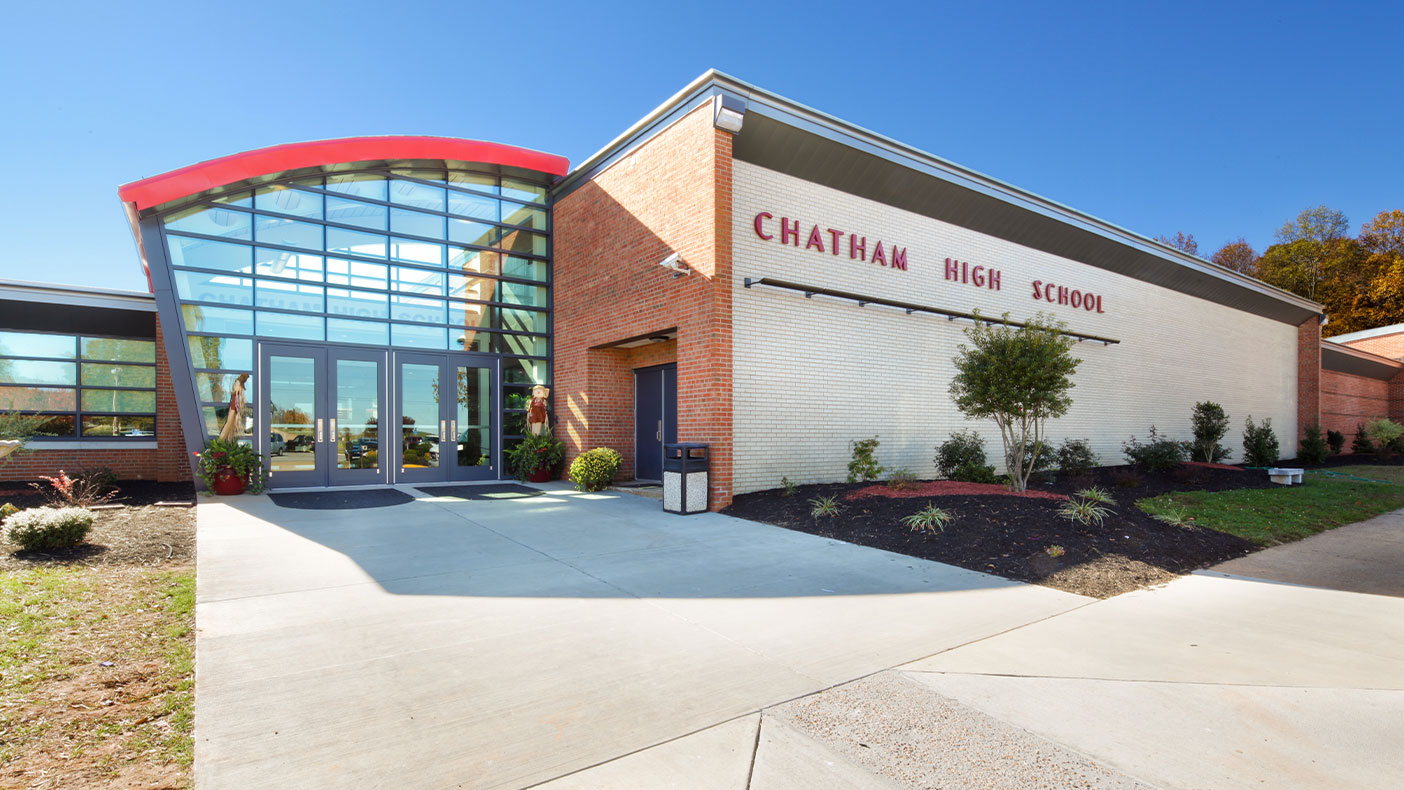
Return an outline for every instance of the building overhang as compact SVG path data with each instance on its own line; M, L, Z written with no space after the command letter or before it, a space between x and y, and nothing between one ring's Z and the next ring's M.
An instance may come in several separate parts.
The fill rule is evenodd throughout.
M150 294L100 289L84 289L70 286L13 281L0 281L0 329L90 335L106 335L126 337L155 338L155 299Z
M1404 363L1356 349L1327 340L1322 340L1322 369L1380 380L1390 380L1404 371Z
M704 102L742 108L732 152L736 159L1065 258L1296 326L1324 312L1320 305L1094 217L857 126L716 71L707 72L579 166L554 189L563 195Z

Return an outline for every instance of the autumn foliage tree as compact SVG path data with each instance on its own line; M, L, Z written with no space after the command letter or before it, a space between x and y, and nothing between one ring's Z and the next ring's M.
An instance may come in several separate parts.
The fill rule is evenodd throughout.
M1175 248L1190 255L1198 256L1198 244L1193 235L1177 231L1174 238L1162 235L1155 237L1155 241Z
M1211 256L1210 260L1219 265L1248 276L1258 276L1258 256L1251 245L1241 236L1239 238L1224 245Z

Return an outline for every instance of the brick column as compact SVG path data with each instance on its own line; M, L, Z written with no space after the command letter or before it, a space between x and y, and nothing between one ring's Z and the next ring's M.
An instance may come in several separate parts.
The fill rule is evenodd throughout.
M1321 423L1321 337L1319 316L1314 316L1298 326L1298 390L1297 425L1292 437L1293 448L1308 426Z
M1404 372L1400 372L1389 381L1388 388L1388 408L1387 413L1390 419L1398 423L1404 423Z
M156 388L157 410L157 440L156 479L163 482L176 482L192 480L192 469L191 460L187 458L177 399L173 385L172 374L168 360L161 325L158 317L156 329ZM183 371L181 375L189 375Z

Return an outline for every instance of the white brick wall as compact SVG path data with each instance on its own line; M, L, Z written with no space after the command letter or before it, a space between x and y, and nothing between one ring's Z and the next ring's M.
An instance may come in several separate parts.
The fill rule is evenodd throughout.
M1271 417L1286 458L1296 452L1296 327L1226 307L738 161L734 171L734 475L737 494L778 486L782 475L800 483L832 481L845 477L851 439L879 435L879 463L932 477L934 447L958 428L973 427L985 437L988 456L997 467L1003 451L993 422L968 422L949 399L952 360L970 322L846 302L767 288L743 289L743 278L767 277L955 310L1023 320L1040 310L1053 313L1075 331L1119 339L1121 344L1082 343L1073 350L1080 359L1070 413L1049 425L1053 445L1068 437L1091 439L1103 465L1124 463L1120 445L1133 433L1143 441L1151 424L1175 439L1191 439L1190 414L1195 401L1220 402L1232 419L1226 443L1239 460L1244 417ZM846 237L838 257L803 247L813 224L867 236L869 254L878 239L907 248L908 270L902 271L849 259ZM1033 300L1033 280L1051 281L1102 294L1104 315ZM949 257L1002 270L1002 289L996 292L944 280L944 260ZM799 247L780 244L779 228L782 215L802 221ZM776 216L766 226L776 239L764 242L754 231L754 217L763 210Z

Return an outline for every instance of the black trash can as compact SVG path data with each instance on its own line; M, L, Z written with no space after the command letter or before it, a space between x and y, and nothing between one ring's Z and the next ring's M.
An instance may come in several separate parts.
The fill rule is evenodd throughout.
M709 503L709 445L701 443L666 443L664 447L663 472L663 508L667 513L690 514L707 512Z

